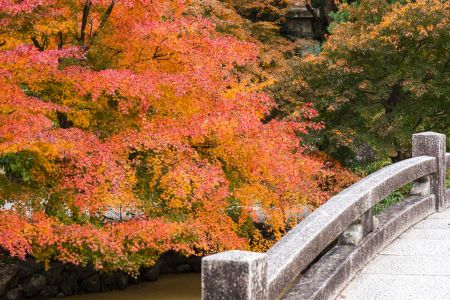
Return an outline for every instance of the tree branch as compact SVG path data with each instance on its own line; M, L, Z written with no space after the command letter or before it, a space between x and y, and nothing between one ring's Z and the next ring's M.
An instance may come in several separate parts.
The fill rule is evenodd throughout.
M45 50L45 49L48 45L49 44L49 40L48 37L43 37L42 47L43 49L41 50Z
M60 32L58 32L58 49L62 49L62 48L64 44L63 39L63 34L60 30Z
M111 0L110 4L105 12L103 16L100 24L98 30L102 30L110 16L114 7L116 1L115 0Z
M36 37L31 37L31 39L35 47L39 49L39 51L44 51L44 43L42 46L39 42Z
M87 24L88 18L90 11L92 3L91 0L86 0L84 5L83 12L81 28L80 35L80 42L83 47L85 43L85 32Z
M92 36L92 40L97 36L98 32L100 32L105 26L110 16L115 5L116 0L111 0L111 1L108 7L103 15L99 26L97 30Z

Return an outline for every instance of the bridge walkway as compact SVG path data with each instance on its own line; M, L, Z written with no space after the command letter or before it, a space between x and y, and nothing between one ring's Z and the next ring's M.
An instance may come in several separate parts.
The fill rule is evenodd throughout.
M411 227L390 244L378 253L373 260L366 265L340 293L337 299L356 300L393 300L405 300L418 299L423 300L440 299L450 299L450 207L442 212L433 214Z

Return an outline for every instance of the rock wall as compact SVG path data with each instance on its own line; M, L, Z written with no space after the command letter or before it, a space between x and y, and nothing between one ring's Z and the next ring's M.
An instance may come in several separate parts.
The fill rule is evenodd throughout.
M186 257L174 252L167 252L161 256L155 266L148 268L142 268L138 278L134 278L121 271L108 273L97 271L90 265L82 267L58 262L52 262L48 270L45 269L43 264L38 262L29 256L25 261L7 258L4 263L0 263L0 300L41 299L45 299L53 297L61 297L85 293L104 292L125 289L128 285L148 281L153 281L157 280L160 274L197 272L201 272L201 257L192 256Z

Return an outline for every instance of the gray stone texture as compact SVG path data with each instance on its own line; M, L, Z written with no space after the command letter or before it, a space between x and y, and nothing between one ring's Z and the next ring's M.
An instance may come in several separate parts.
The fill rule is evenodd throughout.
M44 275L40 274L34 274L23 283L23 290L26 296L30 297L35 296L44 288L47 282L46 278Z
M255 300L262 300L267 299L267 263L265 254L242 251L228 251L203 258L202 263L202 299L207 300L223 299L238 300L242 299Z
M24 296L23 292L21 288L15 288L10 290L6 293L5 298L7 300L20 300L25 299L25 294Z
M360 223L357 223L350 225L341 235L339 239L339 244L346 245L357 245L361 242L364 237L364 232L363 225Z
M302 222L290 231L267 252L269 281L269 300L276 297L299 275L299 270L303 270L330 244L347 228L377 203L394 191L406 184L436 171L435 158L427 156L419 156L391 165L368 176L335 196L311 214Z
M408 275L429 275L450 276L450 260L448 256L417 256L395 255L384 255L380 254L361 271L361 274L388 274L393 275L397 274Z
M411 228L401 236L399 238L419 239L440 240L445 240L450 239L450 230L446 229L421 229Z
M18 267L14 265L0 264L0 296L1 296L6 292L8 285L13 278L14 278L18 271Z
M449 154L445 153L445 135L427 132L413 135L413 158L388 166L364 178L330 199L291 230L265 254L237 251L224 252L204 258L202 266L202 279L203 299L277 299L285 292L284 299L326 299L335 297L348 281L372 258L379 252L386 255L396 255L410 253L411 257L426 253L425 248L428 247L428 253L441 254L434 245L433 240L449 247L444 248L450 254L450 239L441 237L449 237L448 233L444 232L447 213L443 210L450 198L450 189L446 190L444 184L446 167L450 167ZM418 180L412 192L416 195L388 208L374 219L371 208L388 195L406 184ZM353 224L362 227L363 235L349 245L336 244L337 238ZM436 208L442 211L415 226L393 245L383 249L403 232L427 216L433 213ZM427 245L420 246L420 237L429 233L421 230L433 230ZM368 299L359 295L359 299ZM412 263L411 268L418 267Z
M196 273L201 273L201 271L202 257L192 256L188 258L187 262L191 267L192 271Z
M402 202L388 208L379 215L379 227L370 233L362 240L358 246L349 246L337 245L328 252L303 275L298 278L296 282L289 290L282 299L305 299L309 300L318 299L329 299L334 298L350 279L373 257L401 233L412 225L433 212L435 203L434 196L429 196L425 197L411 197Z
M394 299L449 299L450 291L450 225L450 208L442 212L432 214L405 232L377 255L350 283L340 294L336 299L346 299L350 300L371 299L387 300Z
M449 206L445 198L445 179L447 166L446 161L446 135L430 132L424 132L422 133L414 134L412 142L412 153L413 157L426 155L435 157L436 159L437 171L431 177L431 190L436 196L436 207L438 210L442 210Z
M449 229L448 219L436 218L429 218L431 219L427 219L414 226L414 228L423 229Z
M363 234L364 236L371 232L378 226L375 221L372 208L362 215L361 220L361 224L363 228Z
M450 252L450 240L427 240L425 244L424 239L399 239L381 251L379 254L383 255L422 256L428 256L426 255L435 256L444 255Z
M355 284L342 292L336 299L359 300L433 300L442 300L449 299L450 291L450 276L428 276L406 275L394 274L396 275L376 274L362 274Z
M430 175L429 175L415 181L412 188L410 192L411 195L414 195L423 196L432 194L431 185L431 180Z
M156 264L155 266L148 268L144 269L141 273L141 276L143 280L148 281L156 281L158 278L160 274L160 271L158 266Z

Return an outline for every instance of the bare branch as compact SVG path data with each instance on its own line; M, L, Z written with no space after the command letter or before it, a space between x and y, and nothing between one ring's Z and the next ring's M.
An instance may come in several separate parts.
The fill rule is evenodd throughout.
M44 49L44 45L41 45L37 39L36 37L31 37L31 39L35 47L39 49L39 51L43 51Z
M116 0L111 0L111 1L108 7L103 15L99 26L97 30L92 36L91 40L93 40L97 35L105 26L112 12L115 5Z
M89 27L90 25L89 34L89 40L92 40L93 28L93 19L91 18L89 18Z
M60 30L60 32L58 32L58 49L62 49L64 44L63 39L63 34Z
M91 0L86 0L84 5L83 12L81 28L80 35L80 42L84 47L85 41L85 32L87 24L88 18L90 11L92 3Z
M172 54L168 53L163 53L162 51L162 47L161 47L163 43L168 39L166 38L164 38L157 46L152 56L152 59L157 60L168 60L172 58Z

